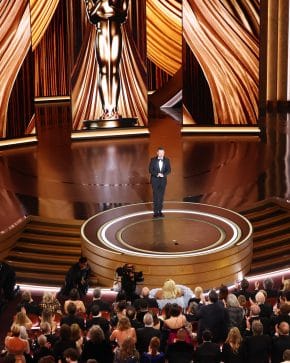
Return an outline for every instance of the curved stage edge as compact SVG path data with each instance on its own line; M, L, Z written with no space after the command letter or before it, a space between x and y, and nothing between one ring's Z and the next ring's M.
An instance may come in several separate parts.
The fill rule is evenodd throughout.
M246 218L239 214L230 210L210 205L196 203L178 202L165 202L163 211L165 218L153 218L152 203L135 204L111 209L93 216L82 225L81 232L83 255L87 257L92 270L97 277L100 285L106 287L112 287L116 268L126 263L131 263L135 265L136 271L142 271L144 276L144 284L150 288L161 287L166 279L173 278L177 283L193 288L199 284L205 289L218 286L222 283L231 284L236 279L241 279L250 269L252 258L252 226Z

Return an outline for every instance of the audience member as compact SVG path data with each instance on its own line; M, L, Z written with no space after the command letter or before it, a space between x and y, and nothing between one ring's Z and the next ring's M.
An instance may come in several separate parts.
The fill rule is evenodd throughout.
M20 337L20 325L17 324L13 324L11 328L11 335L7 335L5 339L5 349L7 350L8 354L14 354L15 356L15 362L17 363L21 363L25 362L25 357L24 353L28 353L30 352L30 348L28 340L22 339Z
M140 304L142 300L145 300L147 304L148 308L154 308L158 309L158 304L155 298L150 298L149 295L150 291L148 287L143 287L141 293L140 298L137 298L134 302L134 306L137 311L140 309Z
M240 305L236 296L237 295L232 294L228 294L226 302L227 302L227 309L229 317L229 328L236 327L237 327L241 330L242 329L244 317L244 313L243 309Z
M144 299L143 298L140 302L138 312L137 310L136 317L137 321L143 324L143 319L145 315L145 314L149 312L147 301Z
M43 309L48 310L55 314L56 313L61 313L61 305L55 294L51 292L44 292L41 303L39 305L42 311Z
M65 296L67 296L72 289L77 289L80 295L80 296L84 296L87 293L89 285L89 279L91 271L86 257L80 257L78 262L76 263L72 266L71 267L66 274L64 287L61 290L61 294Z
M137 344L136 342L137 349L141 355L145 352L147 352L151 338L156 337L160 338L161 336L161 332L153 327L153 318L151 314L147 313L144 317L143 322L144 320L144 327L142 328L137 329L136 333L137 337Z
M76 348L75 342L72 341L71 336L71 331L70 326L66 324L62 324L60 328L59 337L59 338L55 344L53 350L53 354L57 362L61 362L65 363L65 359L63 354L66 349L71 348Z
M53 354L52 349L51 351L50 345L47 340L47 338L45 335L41 334L42 335L39 335L37 339L38 347L34 352L33 355L33 361L36 363L38 363L39 359L46 356L51 355Z
M159 352L160 344L160 339L157 337L152 337L150 341L148 351L143 353L141 357L140 363L165 363L165 356L164 352Z
M192 361L194 356L194 350L193 345L186 342L187 332L184 328L182 328L178 330L175 342L170 344L169 345L166 352L165 353L165 358L167 359L168 363L188 363Z
M103 331L106 339L108 339L110 334L110 325L107 319L103 318L99 309L99 305L93 305L91 309L91 318L86 321L86 328L87 330L91 328L94 325L99 325Z
M48 342L49 342L52 347L52 349L55 343L58 339L58 336L53 332L52 332L50 324L47 322L41 322L40 325L40 332L46 337Z
M92 303L88 306L87 311L88 316L91 312L92 307L96 305L98 306L100 311L106 311L111 312L111 307L109 303L101 299L101 289L99 288L95 288L93 291L93 299Z
M215 290L211 290L209 293L209 304L203 305L200 308L197 314L198 322L198 330L197 334L199 342L202 342L202 332L205 330L210 330L212 334L213 338L213 342L218 343L223 342L227 335L227 329L229 320L227 311L218 301L218 296Z
M31 329L33 324L31 320L28 317L26 313L23 308L23 310L17 313L14 318L13 324L19 325L20 326L24 326L27 330Z
M77 313L76 306L73 302L72 302L67 305L67 310L68 314L62 317L61 320L60 325L66 324L70 326L75 323L79 325L82 330L84 330L85 325L84 324L84 319L76 314Z
M144 323L136 319L136 310L134 306L128 306L126 310L126 315L130 321L132 327L136 329L144 327Z
M252 304L250 308L250 312L249 316L245 318L244 324L245 322L246 326L247 327L243 326L242 331L245 335L252 335L252 330L251 328L254 321L259 321L262 323L263 327L263 332L266 334L270 334L271 330L271 321L269 318L263 317L260 316L260 307L256 304Z
M220 348L219 344L215 343L212 342L212 335L210 331L208 330L204 330L202 334L202 344L198 346L195 353L195 357L194 361L197 363L219 363L221 359L221 355Z
M78 290L74 288L69 292L69 299L67 299L64 303L64 311L67 315L67 308L70 303L74 303L76 307L77 311L77 313L85 313L86 311L86 309L83 301L81 300L80 299L80 295Z
M285 322L281 322L277 327L277 331L275 336L273 338L272 342L271 363L279 363L282 361L283 357L283 353L286 349L290 349L289 323Z
M110 321L113 328L116 327L119 320L121 318L125 316L126 316L126 310L127 306L128 306L126 301L119 301L114 310L114 314Z
M158 299L174 299L183 295L182 290L178 287L176 285L174 280L170 279L166 280L168 281L165 281L163 286L162 289L157 291L155 295L155 298Z
M247 300L245 296L243 295L239 295L237 298L240 306L242 307L244 312L244 316L247 316L249 313L249 309Z
M21 311L21 308L24 308L27 314L31 314L40 315L41 311L40 308L37 303L34 302L31 296L31 292L27 290L24 290L21 296L21 300L20 302L17 306L17 311Z
M65 359L66 363L77 363L78 361L79 354L77 350L78 349L71 348L69 348L64 351L63 355Z
M195 296L189 299L188 303L188 307L189 306L191 302L196 302L194 303L200 304L201 300L204 300L203 291L202 287L198 286L199 287L195 287L194 292L194 294Z
M16 274L13 268L8 264L2 261L2 263L0 260L0 295L2 291L4 295L4 299L10 300L14 298L18 292L20 286L16 286Z
M268 299L269 298L277 298L278 296L278 290L274 288L274 282L272 278L265 278L263 282L263 289L266 291Z
M263 324L257 320L252 322L252 336L247 336L245 339L244 346L245 362L250 363L269 363L269 361L271 350L271 340L270 336L263 334Z
M42 313L40 319L41 323L45 323L45 322L49 323L49 324L51 328L52 333L56 332L57 324L55 320L55 317L54 312L53 314L50 310L44 309L43 308Z
M219 289L218 297L219 301L223 303L225 307L227 299L227 298L229 291L228 292L228 287L222 284Z
M117 327L112 333L110 337L110 341L114 342L120 347L125 339L128 337L132 338L135 344L137 339L136 336L136 332L134 328L132 328L130 322L128 318L124 316L125 317L120 318L118 322Z
M120 347L117 348L115 352L115 356L114 363L139 363L139 360L140 356L138 352L135 347L135 342L134 338L129 336L124 339Z
M286 349L283 354L283 362L280 363L290 363L290 349Z
M87 340L85 341L80 361L86 363L90 359L95 359L99 363L112 363L114 355L110 344L105 338L103 331L98 325L94 325L88 330Z
M253 297L253 293L249 291L249 287L250 285L248 280L244 278L245 279L242 279L240 283L235 282L235 288L233 293L238 297L240 295L244 295L247 300L247 301L251 298Z
M83 333L80 328L79 325L74 323L70 326L71 330L71 338L72 340L75 344L76 349L79 356L81 355L85 339L84 340Z
M272 317L273 313L273 309L272 305L266 302L266 299L264 294L262 291L258 291L255 296L255 300L258 305L260 308L260 317L265 317L270 319Z
M243 363L244 361L243 352L242 337L240 332L238 328L236 327L232 327L229 332L226 340L222 347L222 361L225 363Z

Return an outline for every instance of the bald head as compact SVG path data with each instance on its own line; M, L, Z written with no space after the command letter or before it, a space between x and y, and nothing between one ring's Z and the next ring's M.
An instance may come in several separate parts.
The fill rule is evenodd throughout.
M259 315L261 310L260 311L260 307L256 304L252 304L254 305L251 305L250 310L251 315L257 316Z
M289 324L286 322L281 322L279 325L278 330L280 335L289 335Z
M150 295L149 294L150 291L148 287L143 287L142 290L141 295L145 298L146 298Z

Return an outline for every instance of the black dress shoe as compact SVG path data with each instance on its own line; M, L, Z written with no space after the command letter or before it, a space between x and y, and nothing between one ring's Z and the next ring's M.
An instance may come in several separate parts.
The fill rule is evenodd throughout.
M158 214L159 217L164 217L164 214L160 211Z
M158 218L159 217L159 213L154 213L153 216L153 218Z

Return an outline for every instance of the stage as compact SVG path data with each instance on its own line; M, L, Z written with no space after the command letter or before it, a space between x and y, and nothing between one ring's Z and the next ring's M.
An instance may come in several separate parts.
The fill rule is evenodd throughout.
M167 278L173 278L176 282L193 288L198 284L206 288L232 283L236 279L240 279L249 271L252 258L252 227L249 221L241 215L230 210L206 204L181 202L165 202L163 211L165 218L153 218L152 203L142 203L129 205L116 208L94 215L83 224L81 230L83 254L88 258L90 266L98 278L101 285L109 287L113 285L114 274L116 269L126 263L131 263L135 265L136 271L142 271L144 275L144 284L151 288L160 287Z

